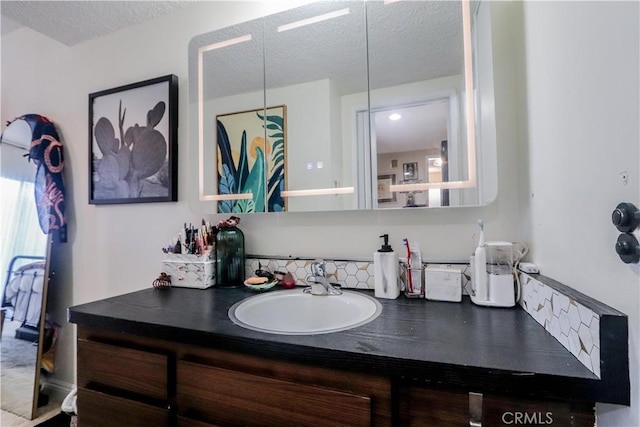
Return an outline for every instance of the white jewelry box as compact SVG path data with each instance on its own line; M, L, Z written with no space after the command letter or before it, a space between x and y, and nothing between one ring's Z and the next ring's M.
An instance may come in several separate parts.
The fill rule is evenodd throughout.
M166 254L166 258L162 262L162 271L171 277L171 287L182 287L200 289L205 289L214 285L214 280L215 276L213 255L212 251L209 251L203 255L187 254L174 254L172 253Z
M425 270L425 299L440 301L461 302L462 298L462 274L459 269L451 267L428 267Z

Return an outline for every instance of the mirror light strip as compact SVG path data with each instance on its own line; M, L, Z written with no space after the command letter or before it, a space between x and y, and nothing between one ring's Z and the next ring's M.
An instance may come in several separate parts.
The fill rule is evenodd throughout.
M199 199L204 201L204 153L203 155L204 147L204 127L203 123L204 117L203 82L204 78L203 63L203 51L199 49L198 54L197 87L198 93L197 97L198 101L198 149L198 179Z
M277 32L283 32L289 30L316 23L341 16L346 15L350 13L350 9L348 8L343 9L316 16L311 18L306 19L279 26L277 28Z
M341 187L337 188L312 189L306 190L294 190L284 191L281 193L283 197L294 197L309 196L330 195L349 194L353 194L355 191L354 187Z
M238 200L253 199L253 193L242 193L240 194L231 194L213 195L201 196L201 200L206 201L215 201L234 200Z
M462 0L463 37L464 59L465 98L466 110L466 119L467 136L469 181L472 185L467 187L476 187L477 178L476 165L476 145L474 96L473 75L472 39L471 34L471 19L470 4L469 0ZM453 187L456 188L467 188L465 187Z
M205 52L225 47L252 40L252 34L246 34L248 35L241 36L236 38L230 39L224 41L203 46L199 48L199 52Z
M203 57L205 52L225 47L252 40L252 34L246 35L200 47L198 50L197 78L198 98L198 155L199 159L198 166L198 176L199 200L204 201L225 200L223 199L210 198L219 196L205 196L204 191L204 126L203 122L204 118L204 84Z
M430 183L408 184L397 184L389 186L389 191L392 192L425 191L431 189L449 189L472 188L476 186L476 183L471 181L449 181L451 182Z

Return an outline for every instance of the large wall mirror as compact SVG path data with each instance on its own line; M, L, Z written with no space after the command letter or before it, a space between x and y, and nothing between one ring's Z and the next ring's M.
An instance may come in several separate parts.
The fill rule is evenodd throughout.
M486 205L497 196L495 136L493 115L479 97L493 94L489 5L467 1L384 1L318 2L194 37L189 45L190 97L190 204L197 213L228 212L295 212Z
M1 409L28 419L35 419L39 402L39 382L43 360L45 333L45 318L51 254L51 235L44 234L40 227L34 194L34 183L36 175L36 166L25 157L32 140L31 127L23 120L15 120L3 131L0 142L0 193L2 197L0 208L0 266L2 333L0 344L1 400Z

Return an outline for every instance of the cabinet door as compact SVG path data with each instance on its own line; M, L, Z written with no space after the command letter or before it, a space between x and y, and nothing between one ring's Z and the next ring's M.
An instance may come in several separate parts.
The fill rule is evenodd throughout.
M481 427L502 427L515 425L530 426L552 425L578 427L593 427L595 423L593 404L547 400L534 400L496 395L437 389L422 387L408 387L400 389L399 406L401 425L407 426L467 427L471 425Z
M451 427L469 427L469 398L468 393L455 391L434 390L416 387L411 387L400 390L399 401L399 416L402 426Z
M181 416L177 416L177 427L220 427L218 425L195 420L185 417Z
M168 355L94 342L78 338L78 386L93 389L103 389L119 391L163 402L168 400L167 382L168 374Z
M261 426L281 426L285 425L308 426L330 425L335 426L371 426L371 398L320 387L306 385L183 361L177 363L177 379L176 400L179 415L224 425Z
M576 427L593 427L595 423L594 404L546 400L532 400L487 394L483 396L482 409L483 427L519 425L530 426L558 425Z
M77 396L78 416L78 425L96 427L102 427L125 426L130 427L169 426L169 410L148 405L142 403L79 387Z

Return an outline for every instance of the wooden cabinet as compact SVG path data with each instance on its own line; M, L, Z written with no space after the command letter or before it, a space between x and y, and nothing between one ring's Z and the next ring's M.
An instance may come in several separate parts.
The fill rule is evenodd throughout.
M170 426L168 375L169 371L169 354L137 349L79 337L77 345L78 359L78 407L82 409L78 415L79 424L89 426L112 426L116 425L127 426Z
M118 426L157 425L200 426L281 426L285 425L308 426L330 425L335 426L391 426L391 379L378 376L345 372L205 348L101 331L78 328L78 414L84 425L91 426L118 419ZM155 421L140 424L137 416L147 417Z
M100 427L127 426L133 427L166 426L170 425L170 415L168 410L129 399L119 397L112 394L103 393L81 387L78 387L77 405L79 409L78 424L83 426Z
M570 427L592 427L596 424L593 404L547 400L525 399L480 393L433 389L425 387L402 387L399 392L399 400L401 425L411 426L484 427L501 427L517 425L528 426L560 425Z
M405 426L462 426L469 427L469 397L468 393L455 391L438 391L415 387L400 387L398 392L400 425Z
M288 425L303 426L331 425L336 426L370 426L372 418L372 396L355 394L321 387L308 385L199 364L179 361L177 367L177 386L176 401L179 414L197 419L212 421L221 425L263 426L267 425L278 426Z
M168 401L168 354L160 354L147 350L140 350L83 339L79 339L77 348L78 354L78 364L83 367L78 372L78 382L80 387L86 387L114 389L164 402Z
M526 399L504 396L485 394L482 398L482 414L483 426L489 426L529 425L533 426L556 425L576 427L593 427L595 423L595 405L582 402L571 402L551 400Z
M467 390L436 389L412 383L406 384L390 377L330 369L214 349L78 327L78 421L84 426L163 426L196 427L237 425L248 426L323 426L423 426L452 427L461 426L558 425L580 427L593 427L595 422L593 404L528 399L477 393Z

